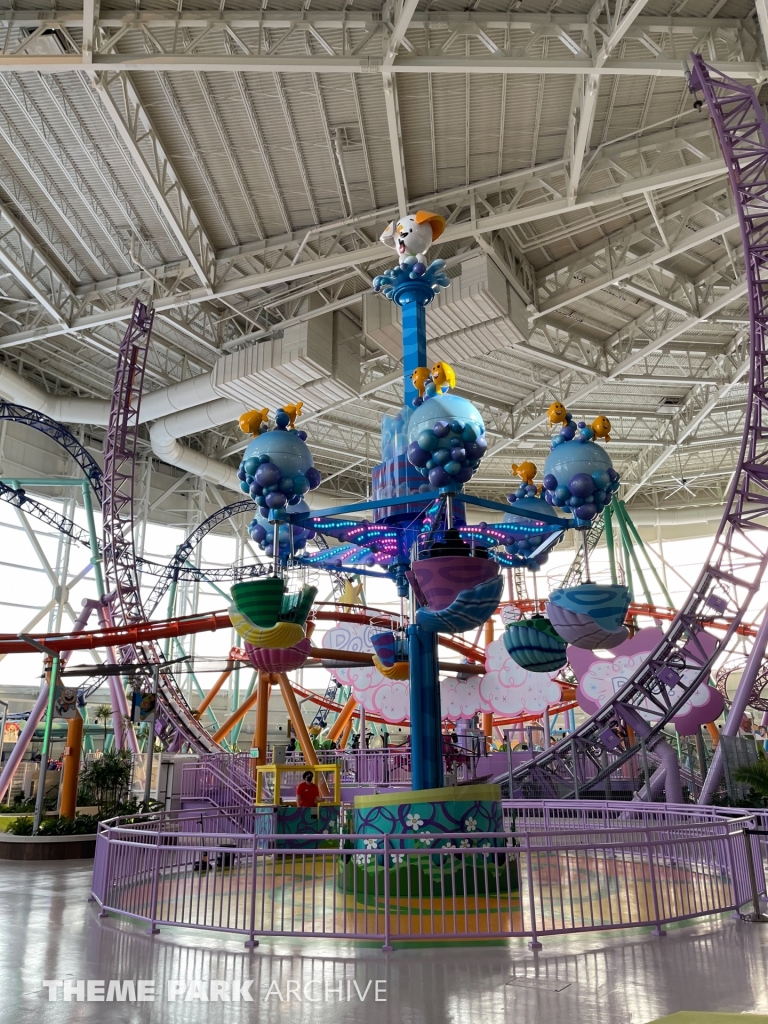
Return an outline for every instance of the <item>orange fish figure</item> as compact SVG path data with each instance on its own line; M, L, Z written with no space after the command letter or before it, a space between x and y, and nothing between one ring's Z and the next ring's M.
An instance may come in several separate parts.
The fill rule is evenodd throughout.
M550 425L554 426L557 424L566 422L567 411L564 405L560 402L555 401L549 407L547 413Z
M266 423L268 419L268 408L260 410L251 410L242 414L239 418L239 427L242 432L248 434L255 436L259 435L262 424Z
M607 443L611 440L610 436L611 426L610 420L606 416L602 415L593 420L591 426L596 438L597 437L603 438Z
M418 393L419 398L423 399L426 383L430 380L431 372L429 368L425 367L417 367L413 372L411 376L411 380Z
M537 472L537 468L535 464L529 461L525 461L520 464L512 464L512 468L513 474L519 476L526 486L532 485Z
M283 406L281 410L289 416L289 429L293 431L296 419L300 414L304 402L300 401L296 403Z

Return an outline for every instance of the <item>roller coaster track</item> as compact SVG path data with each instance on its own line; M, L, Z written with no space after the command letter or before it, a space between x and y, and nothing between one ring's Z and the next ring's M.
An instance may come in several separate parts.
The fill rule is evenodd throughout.
M137 569L143 574L160 577L152 594L159 593L160 597L166 593L172 581L213 582L237 581L254 578L269 571L269 567L259 563L220 567L199 568L185 563L185 558L177 556L167 565L139 557L136 558ZM88 532L58 511L30 496L21 488L15 489L0 482L0 500L18 508L85 547L90 548L90 538ZM207 532L224 519L241 511L239 502L226 507L206 521L217 520L208 527ZM146 611L150 616L158 604L156 600ZM228 513L220 518L221 513Z
M146 603L146 613L148 617L152 615L173 581L183 579L185 571L191 568L187 564L194 551L204 538L215 528L234 516L245 514L254 515L255 507L253 500L247 499L235 502L216 511L198 526L192 532L177 549L173 558L164 569L163 573L148 597ZM224 570L224 574L214 577L218 579L230 579L247 578L270 571L269 567L255 567L248 567L252 572L247 573L243 566L243 575L239 576L231 569ZM213 578L210 572L206 571L200 578Z
M757 674L747 703L748 707L764 713L768 712L768 699L762 695L768 683L768 664L763 663ZM726 706L731 706L731 697L728 690L728 678L735 672L743 673L748 662L743 658L728 662L718 669L715 678L716 687L722 694L726 702Z
M134 542L134 486L141 396L154 316L142 303L137 300L119 350L105 445L102 507L103 517L103 558L105 581L112 622L116 626L133 626L146 621L141 595L137 560ZM186 741L194 751L212 752L219 748L195 719L170 670L162 667L158 675L158 722L164 742L172 749L177 749ZM156 666L164 661L162 651L155 640L149 639L119 645L121 663L144 664L145 680L148 685Z
M0 483L0 500L18 508L66 536L70 537L73 541L90 549L90 540L88 532L75 524L74 522L55 510L31 497L21 488L16 489Z
M663 726L670 721L699 684L709 676L714 659L725 652L759 588L768 560L767 528L759 519L768 513L768 427L763 424L764 409L768 409L766 331L768 303L768 124L752 89L723 76L694 54L690 90L702 92L723 152L739 216L746 267L751 313L750 366L745 428L736 469L713 546L699 576L664 637L648 659L604 707L561 742L511 774L510 787L527 795L577 796L600 783L639 749L625 740L606 768L606 759L625 714L636 719L638 707L651 708L656 721L645 741L651 747L660 740ZM686 662L685 647L696 649L708 624L727 621L727 629L710 634L706 652L699 646L699 663L686 674L686 685L672 688Z
M103 473L100 467L94 458L66 427L40 412L14 403L0 401L0 420L7 420L27 426L39 431L60 445L82 469L84 475L89 481L100 503L102 502Z

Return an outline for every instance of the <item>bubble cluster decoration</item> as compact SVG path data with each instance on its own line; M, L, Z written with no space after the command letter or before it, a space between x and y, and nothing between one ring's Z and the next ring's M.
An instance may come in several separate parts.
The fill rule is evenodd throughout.
M276 411L274 429L263 431L253 438L246 448L238 470L241 490L252 497L264 515L268 515L269 510L297 506L305 493L318 487L322 476L314 466L311 453L306 443L306 433L294 427L295 417L299 414L301 402Z
M290 521L280 523L278 530L279 555L284 558L290 554L302 551L306 546L307 541L315 537L315 530L306 526L297 524L291 525ZM247 528L252 540L271 558L274 554L274 524L258 512ZM303 499L286 509L289 516L310 512L310 508Z
M539 521L515 514L514 510L505 514L503 522L514 527L510 535L510 542L506 547L508 553L519 558L526 568L536 571L548 561L548 552L543 552L534 559L530 556L545 540L554 534L562 532L560 528L551 526L547 521L553 514L553 508L541 496L541 486L537 487L534 483L538 468L533 462L525 461L520 464L512 464L512 472L522 480L517 490L507 496L509 503L522 510L533 512L540 511L545 518Z
M416 280L431 288L435 294L450 284L450 279L444 270L445 261L437 258L427 266L415 262L394 267L375 277L373 283L374 292L382 292L386 298L397 301L396 291L398 287Z
M457 395L440 393L429 397L415 410L408 423L408 460L429 482L433 488L466 483L471 479L487 449L484 424L481 415L472 403Z
M620 475L613 467L610 457L604 449L595 443L595 437L610 441L610 421L604 416L598 416L590 426L583 421L577 422L561 403L555 402L550 407L548 413L550 424L560 426L559 432L552 438L550 452L544 464L544 499L550 505L561 509L574 516L574 525L587 527L611 500L620 485Z

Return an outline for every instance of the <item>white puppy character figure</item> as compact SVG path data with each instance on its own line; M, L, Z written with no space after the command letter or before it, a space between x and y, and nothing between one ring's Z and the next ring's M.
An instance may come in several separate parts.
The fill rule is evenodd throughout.
M429 247L444 231L446 224L445 219L440 215L424 211L417 212L390 223L380 238L381 242L397 250L400 266L410 266L418 273L424 273L426 266L425 252Z

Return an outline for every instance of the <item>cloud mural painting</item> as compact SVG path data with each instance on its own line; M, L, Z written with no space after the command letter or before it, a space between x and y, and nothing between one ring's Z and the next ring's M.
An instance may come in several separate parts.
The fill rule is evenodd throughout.
M472 717L476 712L493 713L506 716L531 715L541 715L549 704L561 701L561 690L551 674L531 672L517 665L510 657L501 640L494 640L486 650L486 673L482 676L471 677L465 681L452 677L441 680L441 697L443 716L453 719Z
M521 667L512 660L500 638L489 644L486 650L486 674L479 678L480 711L514 716L519 715L541 715L548 705L561 701L561 688L554 680L554 673L533 672Z
M440 680L441 704L442 717L455 721L459 719L468 719L477 713L480 701L479 692L479 676L471 676L465 679L460 679L456 677L445 677Z
M610 658L597 658L593 652L569 646L567 650L568 660L578 680L576 698L581 708L589 714L593 714L616 694L638 669L663 638L663 632L654 626L639 631L631 638L612 650ZM684 704L672 720L680 735L693 735L698 728L718 718L723 709L723 696L704 680ZM670 697L674 701L696 675L699 666L707 661L714 650L716 639L704 631L698 634L696 641L689 640L683 649L687 665L680 674L680 684L670 688ZM654 720L649 708L639 707L640 713L650 721Z
M442 716L453 721L484 712L507 716L541 715L547 706L561 701L561 689L550 674L531 672L517 665L509 656L500 639L489 644L486 653L486 674L465 679L450 677L440 679ZM332 669L334 676L340 684L351 687L353 696L368 712L379 716L389 723L398 724L408 719L410 708L410 689L408 681L389 681L372 665L341 665ZM324 637L323 646L327 649L373 653L371 627L343 622L329 630Z
M333 669L333 675L340 684L351 687L352 694L367 712L380 716L389 724L400 724L409 717L410 693L409 683L387 679L372 665L344 665ZM322 646L330 649L373 654L374 650L371 638L372 630L370 626L351 623L340 623L325 633Z

